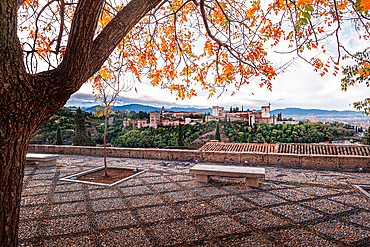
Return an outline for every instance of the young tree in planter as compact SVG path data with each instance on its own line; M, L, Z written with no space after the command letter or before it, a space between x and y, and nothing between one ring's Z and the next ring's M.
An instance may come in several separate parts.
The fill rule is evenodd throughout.
M63 145L63 140L61 130L59 126L57 127L56 140L56 145Z
M368 33L368 11L370 7L367 0L347 1L330 0L324 1L301 0L283 1L230 1L178 0L174 1L152 0L113 1L109 0L70 0L56 1L2 0L0 6L0 168L0 222L0 243L5 246L17 246L17 230L23 176L29 142L34 132L67 102L70 96L80 88L84 82L98 71L121 41L125 39L127 49L123 57L128 63L128 68L139 78L146 74L151 83L176 92L179 99L196 95L193 83L198 82L211 96L217 93L216 88L229 86L238 88L251 82L255 78L270 90L272 81L279 71L269 62L265 48L279 44L279 40L287 40L289 45L284 51L296 53L322 73L329 72L325 63L332 58L335 63L334 70L338 71L337 63L347 51L340 42L339 30L346 22L352 23L356 34ZM330 56L328 60L303 54L306 49L318 49L314 54L326 53L326 39L334 36L338 53ZM195 49L200 34L204 38L203 49L199 54Z
M101 105L96 107L95 111L98 116L105 116L104 127L104 135L103 139L104 147L104 173L107 178L108 176L108 172L106 158L106 140L107 124L108 116L113 113L113 108L120 93L129 91L133 88L134 84L134 80L128 78L124 72L124 66L121 62L111 63L109 60L106 66L105 64L90 80L94 89L94 94L96 101L101 101ZM117 53L113 53L113 55L118 56L117 61L120 61L120 56L122 56L123 52L119 52Z

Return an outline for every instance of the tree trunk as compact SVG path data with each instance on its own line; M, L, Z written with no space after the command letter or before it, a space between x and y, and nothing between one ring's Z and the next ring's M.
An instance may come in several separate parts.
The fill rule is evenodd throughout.
M79 0L76 9L69 34L67 47L62 63L55 69L35 74L28 74L23 64L23 52L17 36L17 17L18 9L24 1L20 0L1 0L0 9L0 140L0 246L18 246L18 227L22 186L28 146L33 133L56 112L64 105L71 95L79 89L85 81L99 69L114 49L131 28L149 11L159 4L162 0L134 0L128 3L95 39L96 27L104 0Z
M17 237L18 233L18 226L23 178L29 139L26 135L20 138L13 138L7 142L7 145L1 145L0 168L0 213L0 246L18 246L18 241ZM13 136L13 133L6 133L10 136ZM28 136L32 136L30 132L28 132Z

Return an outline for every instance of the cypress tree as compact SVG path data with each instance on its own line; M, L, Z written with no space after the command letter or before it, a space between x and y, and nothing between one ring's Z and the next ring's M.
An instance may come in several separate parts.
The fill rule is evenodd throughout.
M58 125L57 129L56 138L56 145L63 145L63 141L60 127Z
M182 129L182 125L180 122L178 128L178 132L177 145L180 146L184 146L184 139Z
M216 131L214 139L220 141L221 141L221 139L219 127L219 123L217 121Z
M73 145L78 146L85 146L89 145L88 141L86 128L85 124L85 120L82 115L82 111L79 106L79 108L76 111L76 115L74 121L75 127L76 127L75 131L75 135L72 139Z

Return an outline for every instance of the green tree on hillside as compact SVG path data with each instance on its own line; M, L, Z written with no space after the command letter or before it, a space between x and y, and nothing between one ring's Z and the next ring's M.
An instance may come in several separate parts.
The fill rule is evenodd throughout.
M370 145L370 127L369 127L365 136L365 143L364 141L365 144Z
M56 138L56 145L63 145L63 140L60 127L58 125L57 129Z
M90 143L88 139L87 131L86 128L85 124L85 120L82 115L82 110L81 112L80 106L76 111L75 120L74 118L75 130L75 134L72 138L73 145L78 146L88 146Z
M182 128L182 124L180 123L179 122L178 131L177 142L177 146L184 146L184 137Z
M217 121L216 131L214 139L220 141L221 141L221 139L219 127L219 123Z

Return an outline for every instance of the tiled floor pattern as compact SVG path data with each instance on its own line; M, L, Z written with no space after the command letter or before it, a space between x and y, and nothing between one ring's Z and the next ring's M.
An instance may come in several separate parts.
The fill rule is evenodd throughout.
M108 163L117 166L144 167L150 169L141 175L112 187L107 187L60 181L59 178L102 165L102 157L62 155L58 162L58 166L53 168L38 168L26 166L22 195L19 231L19 246L192 246L196 245L207 246L370 246L370 202L350 185L355 184L370 184L370 173L347 173L335 171L322 171L275 167L266 167L266 179L260 182L260 189L246 187L242 179L213 178L209 184L198 184L188 172L189 167L178 161L169 161L117 158L109 158Z

